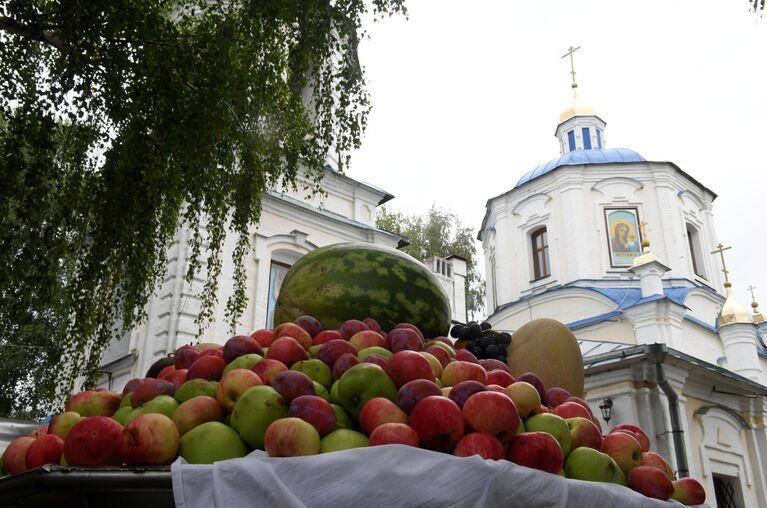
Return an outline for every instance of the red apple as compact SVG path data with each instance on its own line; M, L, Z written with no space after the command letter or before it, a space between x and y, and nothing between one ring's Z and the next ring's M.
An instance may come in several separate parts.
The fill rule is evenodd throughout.
M289 457L315 455L320 452L320 437L316 429L309 423L299 418L293 417L285 417L272 422L267 429L264 436L264 448L270 457Z
M226 363L222 356L212 355L205 355L201 354L199 358L189 367L187 374L187 380L196 379L201 379L219 381L226 366ZM210 349L206 351L216 351L211 349Z
M65 405L65 411L72 411L76 412L82 416L112 416L120 406L122 396L113 391L109 390L90 390L81 392L75 395L68 400Z
M296 323L281 323L274 331L275 340L284 337L290 337L296 340L305 350L312 346L312 336L303 328Z
M251 367L251 370L258 375L264 384L271 385L273 379L277 374L288 370L288 367L280 361L271 359L264 359Z
M575 396L571 396L571 397L565 400L564 402L575 402L583 406L589 413L592 417L594 416L593 412L587 402L580 398Z
M291 337L284 336L276 339L269 348L265 358L278 360L289 367L300 361L307 360L308 356L304 347L295 339Z
M478 364L462 361L452 361L444 368L441 380L447 386L454 386L463 381L472 380L477 381L485 385L487 384L487 372Z
M397 404L405 413L410 414L417 403L422 399L429 396L435 396L442 395L442 391L434 382L427 379L416 379L406 383L398 390L397 397Z
M362 321L369 329L381 334L383 334L382 328L376 320L372 318L369 317L362 320Z
M386 423L407 423L408 419L407 414L399 407L391 401L383 397L374 397L366 402L360 411L359 420L360 427L364 432L368 434L372 433L375 428Z
M706 498L706 494L704 488L698 481L693 478L682 478L672 482L675 490L670 498L685 505L696 505L703 504Z
M295 319L294 323L302 328L313 338L317 335L323 331L323 327L321 323L315 318L306 314Z
M388 358L387 358L381 354L374 353L366 356L363 363L371 363L379 366L384 369L385 369L388 363Z
M569 418L580 417L587 419L592 418L588 411L579 404L575 402L564 402L553 408L553 413L565 419Z
M505 394L491 391L477 392L467 399L462 409L464 418L469 428L477 432L484 432L496 436L503 442L507 442L516 435L521 420L518 412L512 400Z
M399 444L418 447L420 443L420 439L418 433L411 427L404 423L385 423L375 428L370 435L368 446L373 446L391 444Z
M48 433L57 435L63 439L65 439L73 426L80 421L83 417L77 413L72 411L60 413L54 416L49 424L49 428Z
M487 372L487 385L492 384L499 385L502 389L510 385L515 382L514 377L506 371L497 369Z
M467 362L479 365L479 361L474 354L465 349L456 349L455 360L460 361Z
M439 360L443 368L448 364L451 358L449 353L445 349L441 347L436 345L431 345L425 351L431 354Z
M546 389L541 379L535 374L531 372L527 372L517 377L517 381L527 382L535 387L539 394L541 400L541 404L546 405L547 403L545 396Z
M664 472L653 466L640 466L631 469L628 473L628 482L630 488L648 497L663 500L668 500L674 492L674 487L671 481Z
M593 423L591 419L581 417L565 418L570 429L571 439L570 451L582 446L589 447L601 451L603 438L600 431Z
M129 393L132 393L135 389L140 383L143 379L144 378L133 378L127 382L123 390L122 395L124 396Z
M274 334L273 330L267 329L262 329L253 332L250 336L259 343L262 348L266 348L270 346L274 339Z
M451 399L440 396L431 396L420 400L411 413L409 424L417 433L424 448L440 451L447 451L453 448L464 434L465 423L461 410Z
M341 339L334 339L323 344L317 352L316 357L332 368L338 358L345 354L351 354L356 357L358 352L355 346L350 343L349 341Z
M349 339L349 343L353 345L359 352L369 347L386 347L387 343L386 339L380 334L371 330L363 330L355 334Z
M487 387L483 384L477 381L471 380L463 381L456 384L450 389L448 397L462 409L467 399L474 394L483 391L487 391Z
M167 395L172 397L175 393L175 385L170 381L151 378L144 378L132 393L131 398L131 407L136 408L153 399L161 395ZM77 411L82 416L86 416L81 413Z
M573 396L566 390L562 388L558 387L552 387L547 389L545 394L547 405L551 408L555 408L565 402ZM589 418L591 417L591 413L589 410Z
M101 416L92 416L84 418L73 427L64 441L64 458L69 466L118 466L122 464L122 460L119 449L123 429L122 425L112 418Z
M188 369L180 369L178 370L174 370L173 373L168 376L166 380L171 382L174 386L177 391L187 380L188 374Z
M272 380L271 387L279 393L283 398L286 404L290 404L292 400L303 395L315 395L315 388L312 379L304 373L299 371L289 370L277 374Z
M333 365L332 374L334 380L338 379L350 368L355 365L361 363L355 354L346 353L337 358Z
M390 345L390 350L394 353L405 350L419 351L423 350L423 341L419 333L410 328L395 328L386 335Z
M150 465L162 465L169 464L177 457L179 445L179 432L173 421L165 415L158 413L146 413L132 420L124 427L119 444L119 449L123 462L129 465L145 464Z
M604 437L602 445L602 452L610 456L618 465L625 474L629 474L630 470L642 464L642 452L640 443L633 435L627 432L614 432Z
M36 439L28 448L25 458L26 469L29 470L48 464L59 464L63 452L64 440L55 434L47 434Z
M564 463L564 455L561 447L558 441L548 432L525 432L517 436L512 440L507 449L506 458L510 461L523 466L548 472L553 474L557 474L562 470Z
M230 413L233 410L234 406L244 392L253 386L262 385L263 383L259 376L249 369L233 369L225 374L217 386L216 399L223 409Z
M434 382L436 379L430 364L427 359L422 356L417 352L409 350L404 350L394 354L389 360L386 366L385 370L387 374L399 388L408 382L417 379L425 379Z
M614 427L610 432L611 433L618 431L628 431L633 434L635 438L639 441L643 452L646 452L650 450L650 441L648 436L641 427L635 425L629 424L619 424Z
M310 424L316 429L321 437L333 431L335 428L337 420L336 414L331 404L323 398L313 395L302 395L294 399L290 404L287 416L300 418Z
M48 434L49 432L49 424L45 424L45 425L40 426L35 429L28 434L29 437L32 437L36 439L43 436Z
M487 387L488 390L498 392L505 393L505 387L501 386L497 384L488 384Z
M254 353L263 356L263 350L259 342L249 336L241 335L231 337L224 345L223 350L224 359L227 364L241 356Z
M26 455L31 445L35 442L35 438L25 436L14 439L8 446L2 455L3 461L3 466L6 472L12 475L18 475L27 471L26 462Z
M511 370L507 364L496 359L480 359L479 362L487 371L496 370L503 370L511 374Z
M224 359L223 347L216 345L215 347L211 347L201 351L200 356L198 356L198 360L203 357L210 356L218 357Z
M654 452L648 452L642 452L642 465L655 467L659 469L665 473L672 481L675 479L674 472L672 468L668 462L660 455Z
M181 437L194 428L204 423L211 421L224 421L224 410L215 398L204 395L200 395L195 397L191 398L180 404L174 413L172 419L178 430Z
M175 358L175 369L188 369L200 355L200 351L195 347L191 345L184 345L176 350L174 358Z
M351 319L344 322L341 326L339 331L345 340L349 340L352 336L361 331L369 329L367 325L363 322L355 319Z
M409 323L400 323L396 325L395 325L394 329L409 329L417 333L421 340L423 342L425 338L424 338L423 334L419 328L413 324Z
M172 373L176 371L176 369L174 365L170 365L165 367L157 374L156 378L159 379L167 379Z
M478 455L484 459L491 460L500 460L504 458L504 448L500 441L494 436L486 433L474 432L463 436L457 444L453 451L453 455L463 457Z
M331 341L332 340L344 340L343 336L336 330L324 330L316 335L313 339L313 345L321 345Z

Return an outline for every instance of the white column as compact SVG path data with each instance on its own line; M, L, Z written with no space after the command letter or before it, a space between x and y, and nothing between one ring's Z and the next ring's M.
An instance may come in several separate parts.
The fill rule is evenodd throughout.
M756 326L751 323L730 323L720 327L718 333L723 344L724 350L727 360L728 368L736 373L755 381L759 382L759 374L760 372L757 348Z

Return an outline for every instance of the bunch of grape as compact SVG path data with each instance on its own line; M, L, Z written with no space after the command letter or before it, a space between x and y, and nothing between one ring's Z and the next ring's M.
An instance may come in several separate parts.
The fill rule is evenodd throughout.
M488 322L477 323L476 321L472 321L466 324L457 324L451 329L450 334L453 338L466 340L467 342L465 349L473 354L479 359L496 359L506 363L506 351L512 340L510 333L493 330Z

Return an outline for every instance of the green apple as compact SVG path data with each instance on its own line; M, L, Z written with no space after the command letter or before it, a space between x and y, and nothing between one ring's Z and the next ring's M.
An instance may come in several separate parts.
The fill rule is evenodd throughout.
M372 354L379 354L389 359L393 356L393 353L387 349L377 346L371 346L363 349L358 352L357 357L360 362L364 362L367 357Z
M338 388L339 384L338 380L336 381L335 381L331 387L330 394L330 401L335 404L340 404L340 400L338 394Z
M624 486L628 486L626 476L617 464L609 455L588 447L579 447L572 451L567 458L564 466L564 470L568 478L590 481L616 483Z
M315 389L315 395L316 395L324 399L329 402L331 402L331 397L329 393L325 387L321 384L316 381L313 381Z
M384 397L396 403L397 388L394 383L380 366L369 363L360 363L347 370L338 381L338 396L340 404L355 420L359 418L359 413L366 402L375 397Z
M342 407L337 404L329 404L333 409L333 411L336 415L336 428L332 430L345 429L349 429L353 430L357 428L354 422L346 411Z
M527 432L534 432L539 431L551 434L559 443L562 448L564 456L567 457L570 452L571 444L571 438L570 429L567 423L563 418L551 413L544 413L534 415L523 421Z
M126 406L131 407L131 402L132 392L130 393L126 393L121 400L120 406L121 408Z
M446 388L444 384L441 380L442 379L437 378L435 381L435 384L440 388ZM449 389L453 387L447 387ZM449 395L449 390L448 393Z
M368 438L365 434L355 431L347 429L339 429L331 432L322 438L321 442L320 453L324 453L368 446Z
M322 344L318 344L310 347L307 351L309 355L310 358L316 358L317 354L317 353L322 346Z
M180 438L179 455L192 464L211 464L217 461L241 457L247 455L247 447L235 430L219 422L211 421L202 424L190 430Z
M133 410L129 404L128 406L124 406L120 407L116 413L111 417L120 423L125 426L127 417Z
M190 399L201 395L205 395L216 399L216 395L218 383L217 381L210 381L200 378L187 381L181 385L174 395L174 397L180 404Z
M264 359L261 355L255 353L251 353L240 356L236 358L227 365L223 371L222 376L230 371L238 368L249 369L254 365L258 363Z
M260 385L249 388L240 398L235 405L231 415L231 425L239 434L242 439L252 448L264 449L264 435L270 424L274 421L288 416L288 408L282 396L274 389L266 385Z
M309 376L312 380L317 382L327 389L331 387L333 381L332 372L329 366L319 359L311 359L296 362L291 366L291 370L299 371Z
M125 425L126 425L139 416L150 413L160 413L172 419L174 413L180 404L174 398L167 395L160 395L148 402L134 409L127 414L125 418Z
M515 436L517 436L527 431L526 430L526 429L523 421L520 419L518 430Z
M448 352L451 357L455 357L455 352L454 348L444 342L437 340L431 340L431 341L424 343L424 350L428 349L431 345L436 345L444 349Z

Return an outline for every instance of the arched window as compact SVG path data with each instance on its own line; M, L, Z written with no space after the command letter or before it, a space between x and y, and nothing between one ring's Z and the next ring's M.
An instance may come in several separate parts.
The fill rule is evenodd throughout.
M533 268L534 280L541 279L550 275L549 250L546 227L542 227L531 232L531 240L533 263Z
M700 237L700 233L696 227L689 223L686 224L686 229L688 241L688 245L694 273L700 277L706 278L706 273L702 253Z

